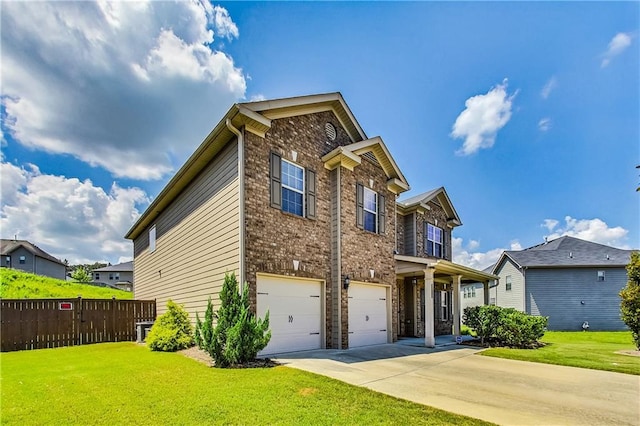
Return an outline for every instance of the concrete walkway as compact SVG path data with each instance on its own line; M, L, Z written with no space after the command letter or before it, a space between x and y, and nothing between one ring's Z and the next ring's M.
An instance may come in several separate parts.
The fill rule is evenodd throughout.
M406 345L388 344L347 350L320 350L281 355L277 360L287 366L313 372L400 398L442 409L447 411L506 425L640 425L640 377L625 374L493 358L476 355L479 350L457 345L431 349Z

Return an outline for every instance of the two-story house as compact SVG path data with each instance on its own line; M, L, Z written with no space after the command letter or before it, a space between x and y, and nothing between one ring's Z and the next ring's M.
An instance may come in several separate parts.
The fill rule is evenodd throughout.
M135 298L156 299L161 314L168 298L184 305L191 315L204 312L209 295L216 304L225 272L236 272L242 286L247 285L253 310L262 317L269 310L272 338L263 354L318 348L344 348L396 341L399 335L422 335L431 346L436 328L432 320L410 332L406 328L406 315L417 325L434 315L433 291L451 292L465 278L488 282L493 276L450 263L450 230L460 222L442 188L419 199L397 204L397 196L410 188L381 137L368 138L339 93L235 104L146 210L125 236L134 242ZM406 228L413 222L413 232L406 231L400 243L397 230ZM439 304L456 303L449 294ZM442 321L451 321L453 311ZM413 306L409 315L407 301Z
M0 239L0 255L2 259L1 266L16 269L35 274L64 280L66 276L66 264L49 254L34 244L26 240L8 239Z

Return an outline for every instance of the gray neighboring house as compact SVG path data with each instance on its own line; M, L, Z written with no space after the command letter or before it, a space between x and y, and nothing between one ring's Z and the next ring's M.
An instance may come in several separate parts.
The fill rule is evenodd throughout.
M625 250L566 236L519 251L505 251L491 271L499 277L500 285L491 290L491 299L495 298L497 306L512 307L529 314L549 317L548 329L553 330L575 331L582 329L583 323L588 322L590 330L625 330L626 326L620 318L620 300L618 293L626 284L628 278L625 268L629 261L632 250Z
M133 261L112 265L101 268L97 268L92 271L92 283L104 283L122 290L129 291L133 291L133 269L134 271Z
M44 251L34 244L26 240L8 239L0 239L0 246L1 266L50 277L65 280L66 276L66 266L63 262Z

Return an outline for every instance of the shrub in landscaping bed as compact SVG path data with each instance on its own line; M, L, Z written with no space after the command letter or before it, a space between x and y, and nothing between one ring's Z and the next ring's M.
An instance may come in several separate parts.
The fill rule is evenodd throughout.
M491 305L465 308L463 317L464 323L476 332L483 345L516 347L514 348L534 348L540 345L538 341L544 334L548 321L548 317L531 316L512 308L506 308Z
M264 320L259 319L250 311L248 293L248 285L246 285L242 294L239 293L237 280L234 273L225 275L222 291L220 293L221 305L217 312L213 313L213 305L209 297L204 323L197 316L196 329L196 341L199 347L211 355L214 360L216 367L227 367L252 362L256 357L258 352L267 345L271 337L269 329L269 312L266 313ZM213 323L214 318L217 323L214 328Z
M167 303L167 311L157 319L146 338L147 345L151 350L156 351L172 352L193 346L193 330L187 313L181 305L169 300Z

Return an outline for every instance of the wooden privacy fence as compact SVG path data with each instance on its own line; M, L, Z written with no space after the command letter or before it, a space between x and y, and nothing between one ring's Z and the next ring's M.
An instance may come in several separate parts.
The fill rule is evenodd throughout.
M156 313L156 300L84 299L80 298L48 299L0 299L1 337L1 352L31 349L49 348L107 342L128 341L136 340L136 322L155 321Z

